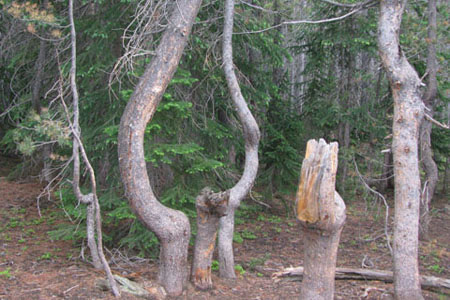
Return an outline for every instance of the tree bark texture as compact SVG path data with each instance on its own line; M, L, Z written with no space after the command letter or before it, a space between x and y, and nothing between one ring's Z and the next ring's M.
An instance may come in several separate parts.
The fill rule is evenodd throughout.
M418 140L419 126L423 117L423 106L419 89L421 82L414 68L410 65L400 47L399 40L399 34L402 16L406 1L394 0L381 0L380 7L378 34L379 52L390 83L394 101L393 142L392 148L394 160L395 190L394 250L394 286L396 298L412 300L417 299L423 299L420 287L418 264L418 246L419 208L421 196L420 187L420 179L418 157Z
M187 252L190 235L190 226L188 218L181 212L166 207L157 200L150 185L144 157L144 136L146 125L151 119L165 91L177 68L202 0L179 0L174 6L166 29L156 50L155 56L147 67L127 105L121 119L118 140L119 166L122 179L127 197L133 210L146 227L154 232L161 243L160 258L159 280L170 295L180 295L187 281Z
M258 125L256 121L248 107L246 102L242 95L234 69L232 55L232 41L234 6L234 0L225 0L225 14L222 53L223 57L223 66L228 88L230 92L232 100L242 125L245 142L245 161L243 175L235 186L230 189L229 205L225 216L220 218L219 245L219 272L221 277L230 278L235 278L233 247L234 217L234 211L240 205L240 201L248 194L254 183L258 168L258 148L260 137L260 133Z
M225 215L228 205L229 195L229 191L214 194L210 188L204 188L196 199L197 221L197 233L195 243L193 263L191 271L191 280L197 289L206 290L212 288L211 270L212 258L215 246L218 227L219 229L219 218Z
M97 248L97 244L95 238L95 206L92 200L91 202L87 204L86 211L86 222L87 238L88 246L90 250L92 261L93 264L96 269L100 269L102 268L102 264L100 258Z
M337 251L341 232L346 218L344 202L335 189L338 155L338 147L337 143L328 144L321 138L319 142L312 140L308 141L305 157L303 161L299 186L296 196L296 215L302 226L302 232L304 240L304 278L301 286L300 299L310 300L319 299L333 299L335 270Z
M425 179L420 208L420 222L419 235L420 239L427 240L428 238L430 218L429 211L429 207L433 197L438 180L438 169L433 157L433 153L431 147L431 138L432 124L428 119L424 118L420 127L420 150L422 166L425 173ZM429 111L429 115L433 117L433 110L437 92L437 80L436 76L437 72L436 51L435 45L437 41L436 36L436 0L428 0L428 43L427 66L428 79L427 84L427 89L425 93L423 101Z

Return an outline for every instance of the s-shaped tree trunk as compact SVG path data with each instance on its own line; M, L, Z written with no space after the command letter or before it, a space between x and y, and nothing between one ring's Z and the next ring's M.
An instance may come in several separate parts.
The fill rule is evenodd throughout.
M232 55L232 36L233 28L234 0L225 0L225 17L222 50L225 76L231 96L233 102L242 125L245 142L245 162L243 175L238 182L230 191L228 207L226 215L220 218L219 245L219 272L221 277L230 278L235 278L233 247L234 217L235 209L239 207L241 200L247 195L254 183L258 168L258 148L260 137L260 132L257 124L242 95L234 70Z
M147 67L128 103L121 119L118 140L119 166L122 179L127 197L133 210L146 227L154 232L161 243L160 256L159 280L169 294L173 296L180 295L187 281L187 253L190 236L190 227L189 220L182 212L165 207L156 198L150 185L144 157L144 136L146 125L151 119L165 91L177 68L202 0L178 0L173 6L173 10L166 29L156 50L156 54Z
M423 106L419 89L421 82L415 70L409 63L400 47L399 40L399 34L402 16L407 1L401 0L381 0L378 30L379 53L391 86L394 102L393 137L392 147L394 160L395 192L394 248L394 286L396 299L423 299L421 292L418 265L418 241L419 219L419 207L421 198L418 153L418 143L419 127L423 117Z

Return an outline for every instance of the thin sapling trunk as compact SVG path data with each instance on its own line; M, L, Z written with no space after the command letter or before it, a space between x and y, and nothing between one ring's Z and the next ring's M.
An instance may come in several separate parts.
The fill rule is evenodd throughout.
M254 183L258 168L258 148L260 137L260 133L258 125L256 121L248 107L246 102L242 95L234 69L232 54L232 41L234 6L234 0L225 0L225 15L223 39L222 51L223 59L223 67L229 91L234 105L242 125L245 142L245 158L244 171L242 176L236 185L230 189L229 205L225 216L220 218L219 244L219 272L221 277L230 278L235 278L233 246L234 220L235 209L239 207L241 201L249 192Z

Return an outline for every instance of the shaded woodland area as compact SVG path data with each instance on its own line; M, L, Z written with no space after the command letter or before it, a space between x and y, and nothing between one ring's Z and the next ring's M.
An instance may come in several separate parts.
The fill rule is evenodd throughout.
M449 143L449 6L445 0L287 1L122 0L118 1L5 1L0 2L0 162L1 220L0 235L0 298L53 297L107 298L122 295L123 299L179 297L185 299L379 299L445 299L449 294L450 262ZM302 286L293 281L303 278ZM42 284L54 280L54 286Z

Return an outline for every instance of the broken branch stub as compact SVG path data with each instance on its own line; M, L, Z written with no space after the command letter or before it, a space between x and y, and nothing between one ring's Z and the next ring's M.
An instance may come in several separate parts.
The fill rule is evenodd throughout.
M212 288L211 270L212 258L216 241L217 233L219 225L219 218L225 215L228 207L230 192L229 190L215 194L209 187L205 187L196 198L197 220L197 234L195 243L194 256L191 276L191 280L197 289L206 290Z

